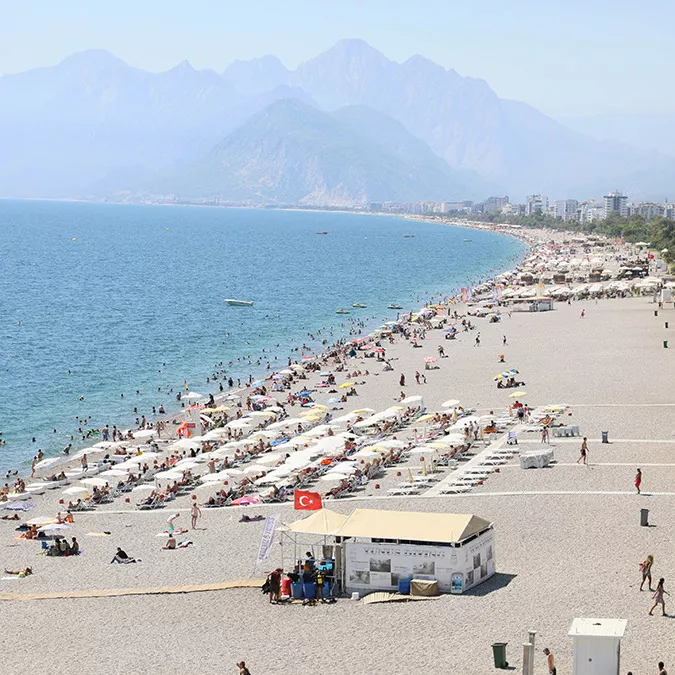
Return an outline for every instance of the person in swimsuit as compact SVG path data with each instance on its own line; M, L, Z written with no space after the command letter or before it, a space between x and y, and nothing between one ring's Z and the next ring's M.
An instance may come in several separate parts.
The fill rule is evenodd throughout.
M660 603L662 607L662 615L666 617L665 606L665 600L664 595L670 595L664 588L664 578L660 578L655 592L653 596L654 603L649 612L649 615L652 615L653 610L657 607Z
M580 461L587 466L587 455L588 449L587 438L584 436L580 450L580 456L577 461L577 465Z
M642 591L645 581L648 580L648 586L650 591L652 591L652 579L651 572L654 560L653 555L649 554L646 559L646 560L641 563L640 567L642 574L642 582L639 590Z
M642 469L638 468L636 474L634 483L638 494L642 493L641 492L640 485L641 487L642 475L641 470Z
M554 663L554 659L553 655L547 647L542 651L546 655L548 671L549 675L557 675L557 671Z

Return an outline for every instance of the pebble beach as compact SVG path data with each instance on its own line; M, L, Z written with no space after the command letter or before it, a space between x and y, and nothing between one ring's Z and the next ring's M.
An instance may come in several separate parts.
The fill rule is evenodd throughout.
M465 494L439 495L432 490L403 496L388 494L420 460L413 455L343 499L326 499L323 506L345 514L359 508L475 514L494 523L498 574L460 596L446 595L429 600L369 605L343 597L335 605L271 606L256 586L197 591L183 587L261 580L282 559L278 537L265 563L255 566L265 522L239 522L243 513L279 516L287 524L307 515L293 510L293 501L203 510L196 529L184 534L194 545L176 551L162 551L169 514L181 513L176 525L189 528L191 495L180 497L160 510L142 511L120 497L91 511L75 513L69 536L77 536L82 552L78 557L54 558L38 555L39 543L17 539L16 521L0 521L0 565L11 570L32 566L34 575L23 579L4 577L0 583L0 638L6 661L16 673L49 671L101 673L115 670L176 673L191 669L201 673L236 672L235 664L244 658L253 675L298 674L443 672L465 674L494 672L491 643L508 642L508 662L519 671L528 630L537 630L536 672L544 672L543 646L554 652L559 673L572 672L572 643L567 634L574 617L624 618L629 622L621 647L622 671L645 672L659 660L673 664L672 617L648 616L651 593L641 592L638 565L649 553L655 555L654 577L665 576L667 591L675 565L675 540L669 527L675 503L674 351L663 346L675 324L672 302L659 309L651 294L555 302L553 312L518 312L501 306L499 321L470 317L475 328L446 341L443 330L427 330L418 349L399 335L385 345L389 371L376 359L351 358L346 369L361 372L354 396L330 410L334 418L357 408L387 409L401 398L400 375L406 375L405 396L422 396L427 411L442 411L442 402L455 398L478 416L508 412L510 389L497 389L493 376L506 368L517 369L530 408L559 404L561 423L578 425L589 446L588 465L577 464L581 438L549 438L556 462L544 469L521 470L517 454ZM64 510L62 490L50 490L34 499L35 507L20 517L52 516ZM323 378L316 372L296 384L311 390L317 404L332 396L318 386ZM520 431L516 452L542 447L539 433ZM109 565L118 545L141 561L132 565ZM642 494L637 495L633 483L637 466L643 468ZM447 354L425 370L424 357L436 356L441 345ZM650 508L650 527L640 527L640 508ZM464 316L468 308L459 302L450 307ZM440 481L451 480L452 469L443 470ZM414 376L418 370L427 380L418 384ZM419 434L415 425L400 434ZM538 231L531 238L555 236ZM327 491L320 482L309 489ZM610 443L600 443L606 430ZM473 453L487 447L482 440Z

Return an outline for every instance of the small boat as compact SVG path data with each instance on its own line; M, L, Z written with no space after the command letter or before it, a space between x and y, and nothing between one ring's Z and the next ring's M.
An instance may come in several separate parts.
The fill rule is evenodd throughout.
M253 302L251 301L231 299L224 299L224 302L231 306L246 307L253 306Z
M472 239L465 239L462 241L467 242L472 242Z
M389 309L398 309L396 310L402 309L402 306L394 304L390 304L386 307Z
M352 307L355 308L366 308L366 305L361 303L360 303L356 302L358 303L353 303Z
M315 233L318 235L326 235L329 233L326 231L319 231Z
M413 238L416 236L413 234L406 234L405 233L404 238Z
M336 314L348 314L350 313L349 310L342 308L336 310Z

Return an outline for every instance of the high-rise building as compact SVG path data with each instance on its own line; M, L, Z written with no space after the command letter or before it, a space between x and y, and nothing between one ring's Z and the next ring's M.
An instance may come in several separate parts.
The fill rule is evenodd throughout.
M501 211L509 202L509 197L505 195L503 196L495 196L487 198L484 203L483 210L486 213L496 213Z
M604 196L604 218L608 218L611 213L616 212L622 217L628 217L628 208L627 197L621 193L617 192L613 192Z
M577 200L571 199L566 200L556 200L553 205L553 216L566 221L575 219L576 217L577 211L579 204Z
M527 215L541 214L546 212L548 209L548 197L541 195L535 194L527 197L526 210Z

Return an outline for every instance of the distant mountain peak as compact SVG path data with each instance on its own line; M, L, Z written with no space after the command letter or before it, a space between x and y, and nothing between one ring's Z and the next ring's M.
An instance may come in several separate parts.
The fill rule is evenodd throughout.
M365 41L357 38L339 40L333 47L322 53L313 60L324 60L351 61L371 62L390 63L389 59L383 54Z
M130 67L126 62L106 50L100 49L89 49L72 54L61 61L59 65L64 66L86 66L98 69L108 69L116 67Z

